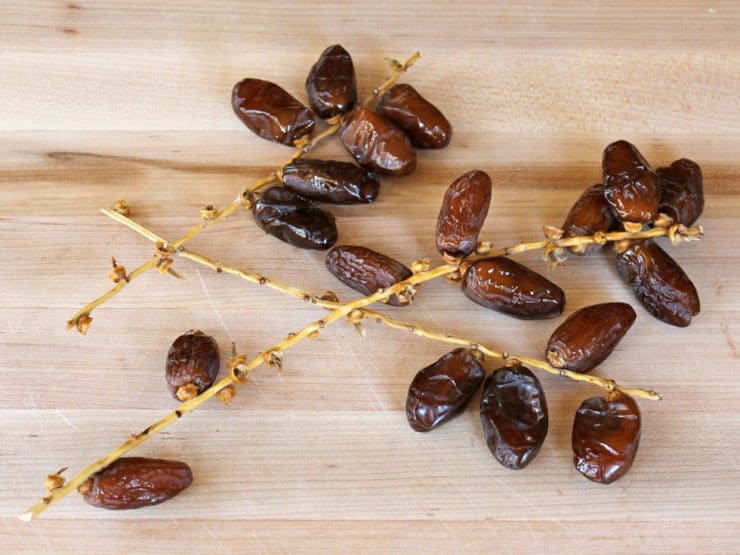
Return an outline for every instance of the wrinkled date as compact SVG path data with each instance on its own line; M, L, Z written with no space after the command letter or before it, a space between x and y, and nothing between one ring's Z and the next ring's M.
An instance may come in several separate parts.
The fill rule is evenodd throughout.
M417 161L416 153L404 133L384 118L364 106L358 105L347 117L340 129L340 139L344 147L362 167L378 173L392 175L407 175L415 169Z
M507 468L520 469L528 465L534 458L545 440L548 429L548 410L544 391L539 381L530 370L518 364L499 368L486 379L480 405L480 415L487 444L497 461Z
M627 141L617 141L607 146L604 151L602 164L605 198L620 221L628 223L643 224L650 222L657 214L660 191L656 174L636 147Z
M326 119L348 111L356 104L357 95L355 73L352 60L348 52L340 45L334 45L325 49L310 71L305 84L311 108L320 117Z
M577 236L589 236L599 232L608 232L616 222L614 215L605 197L603 184L599 183L587 188L571 208L562 227L565 238ZM601 249L603 245L591 244L568 247L570 251L580 255L593 253Z
M477 261L470 266L465 273L461 284L462 290L468 298L485 307L523 319L539 319L555 317L561 315L565 301L563 290L543 276L516 262L504 257L496 257Z
M554 368L562 368L583 373L590 371L606 359L635 321L636 317L634 309L626 303L613 302L584 307L570 316L554 331L547 344L546 355L547 360Z
M296 247L307 249L326 250L335 244L338 236L337 228L332 214L319 208L306 199L282 187L272 187L261 194L254 206L254 216L257 223L264 231Z
M477 243L479 234L489 210L492 191L492 185L490 177L484 172L479 170L473 170L461 176L452 183L445 192L441 209L438 218L436 230L436 245L439 252L453 258L460 258L466 256L474 251Z
M252 131L262 138L287 145L291 145L298 139L308 134L313 130L315 122L314 114L296 99L276 84L258 79L247 78L237 83L234 87L232 93L232 106L239 119Z
M342 245L334 248L326 256L325 263L328 270L343 283L365 295L371 295L379 289L385 289L412 276L411 270L399 262L385 255L365 247L357 246ZM387 303L394 306L402 306L409 303L408 299L403 299L394 294L387 298Z
M638 406L632 398L618 391L609 394L608 399L596 397L585 400L576 412L572 434L572 445L574 453L574 463L577 470L590 480L604 484L608 484L622 477L631 467L638 448L641 430L641 418Z
M695 162L687 159L681 159L673 162L669 167L659 168L657 172L660 189L660 199L659 212L668 216L676 223L686 226L691 226L700 216L704 208L703 179L701 169Z
M180 336L175 340L169 349L166 361L165 373L167 385L172 395L180 400L185 401L204 391L212 385L218 373L220 364L220 353L215 339L197 330L191 330Z
M446 422L464 410L471 398L482 382L486 374L480 363L482 357L480 353L466 348L458 348L442 357L434 363L418 372L410 384L405 410L407 419L412 429L419 432L427 432Z
M689 325L693 316L699 315L700 309L700 300L694 285L675 260L651 240L634 241L623 253L617 255L617 270L624 282L631 286L636 296L643 306L654 316L660 320L675 326L684 327Z
M187 464L175 461L137 457L124 457L115 461L102 470L94 474L78 487L78 491L87 503L96 507L116 510L133 509L161 503L175 496L191 485L193 478L191 470Z
M452 132L451 124L436 107L423 97L411 86L407 84L399 84L392 87L380 100L377 105L378 112L405 132L414 146L422 148L432 148L436 149L446 147L449 143Z
M340 204L370 203L377 197L380 187L380 180L372 173L351 163L329 160L307 159L299 159L282 168L282 180L285 187L302 196L317 201Z

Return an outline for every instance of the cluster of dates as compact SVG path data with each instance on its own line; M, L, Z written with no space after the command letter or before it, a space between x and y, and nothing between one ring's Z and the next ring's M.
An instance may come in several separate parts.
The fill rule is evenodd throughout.
M248 78L236 83L232 93L232 106L239 119L259 137L287 145L301 145L310 135L316 125L316 115L331 122L343 117L339 133L340 141L359 166L347 162L312 159L298 159L282 168L279 174L283 186L269 188L261 194L253 207L255 221L266 232L299 248L325 250L336 244L338 233L333 214L313 203L360 204L374 202L381 186L378 174L396 176L408 175L416 168L417 158L415 148L443 148L450 142L451 126L441 112L408 84L393 85L378 101L374 109L358 103L354 66L349 54L341 45L332 45L325 50L307 75L306 86L310 109L276 84L258 79Z

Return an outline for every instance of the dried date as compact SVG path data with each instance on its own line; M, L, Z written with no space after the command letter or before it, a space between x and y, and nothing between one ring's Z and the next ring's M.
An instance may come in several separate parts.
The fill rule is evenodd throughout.
M357 96L355 73L352 60L348 52L340 45L334 45L325 49L320 56L318 61L312 66L305 84L311 108L319 117L326 119L348 111L356 104Z
M657 169L658 180L660 187L660 197L659 212L668 216L675 222L690 227L700 216L704 208L703 179L700 167L693 161L686 159L681 159L674 162L668 167Z
M169 349L166 360L165 373L167 385L171 394L180 401L185 401L204 391L212 385L218 373L220 364L220 355L218 346L214 338L204 334L198 330L190 330L176 339Z
M605 197L603 184L599 183L587 188L571 208L562 227L565 238L577 236L589 236L599 232L608 232L615 223L616 219ZM592 244L588 245L578 245L569 247L570 251L577 255L589 254L600 250L603 245Z
M405 132L414 146L422 148L430 148L437 149L446 147L451 139L452 129L450 123L440 111L408 84L398 84L389 89L377 104L378 112Z
M317 201L340 204L370 203L377 197L380 187L380 180L372 173L351 163L329 160L307 159L299 159L282 168L282 180L285 187L302 196Z
M630 143L622 140L609 144L604 151L602 165L605 197L617 218L624 223L640 225L652 221L657 214L660 191L656 174L636 147Z

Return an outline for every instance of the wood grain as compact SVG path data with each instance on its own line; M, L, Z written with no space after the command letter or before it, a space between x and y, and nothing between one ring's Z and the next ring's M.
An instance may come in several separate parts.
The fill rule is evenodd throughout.
M736 439L740 433L740 284L737 279L740 196L740 6L735 2L462 2L289 3L171 2L5 2L0 5L0 285L0 368L4 401L0 417L0 540L3 552L257 552L463 552L504 551L709 553L740 551L740 494ZM130 269L150 256L152 245L97 212L126 197L137 219L165 237L178 238L210 201L225 206L243 186L283 161L289 150L254 137L235 118L227 101L232 84L246 75L274 80L301 98L306 71L326 45L341 42L352 54L364 93L385 77L384 56L424 55L405 79L436 103L454 124L453 140L448 150L419 153L419 170L408 178L385 180L377 204L335 208L342 243L360 243L405 261L436 254L432 234L443 189L462 172L478 167L492 174L495 194L483 234L501 245L540 238L542 224L559 225L578 193L600 177L601 149L612 140L628 138L657 166L684 156L700 162L706 179L705 240L671 249L701 293L702 312L687 330L670 327L651 318L619 280L609 254L567 261L549 276L567 291L566 315L594 302L623 301L635 305L638 321L615 352L595 372L629 385L656 388L666 399L659 404L641 402L645 431L631 474L608 488L589 483L572 468L569 439L574 411L595 389L544 376L552 422L549 436L537 460L523 472L498 467L482 440L476 407L431 435L413 433L402 415L406 392L412 374L450 349L369 323L365 342L348 326L337 325L288 353L283 373L260 369L229 407L210 403L137 450L138 454L186 459L195 471L195 485L169 504L130 513L97 511L72 496L29 525L13 517L42 494L43 475L66 465L75 471L174 407L163 380L164 356L173 338L193 326L215 335L225 356L234 340L241 351L253 354L322 315L320 310L178 259L183 281L148 273L97 312L88 337L65 331L64 322L77 308L106 289L111 255ZM261 233L243 212L192 241L192 248L316 293L331 289L347 300L356 295L324 272L322 253L298 251ZM449 283L427 283L411 308L387 313L479 340L501 350L540 357L555 321L520 322L467 302ZM333 141L317 150L319 157L348 158ZM539 271L548 271L536 253L516 258Z

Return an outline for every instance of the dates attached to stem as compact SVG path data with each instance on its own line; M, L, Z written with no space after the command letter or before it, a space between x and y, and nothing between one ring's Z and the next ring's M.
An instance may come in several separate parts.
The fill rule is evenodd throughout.
M688 227L694 224L701 214L704 208L703 179L700 167L693 161L686 159L675 160L669 167L657 169L657 173L660 186L660 199L659 212L668 216L675 222Z
M605 190L605 197L617 218L629 227L632 223L635 231L639 230L640 226L653 220L657 214L660 191L656 174L636 147L630 143L622 140L612 143L605 148L602 161L603 179Z
M452 132L451 124L436 107L423 97L411 86L407 84L397 84L387 91L377 104L378 112L405 132L415 147L437 149L446 147L449 143Z
M350 110L356 104L357 96L355 73L352 60L348 52L340 45L333 45L325 49L311 69L305 84L311 108L319 117L327 119Z
M372 173L351 163L329 160L307 159L298 159L282 168L282 180L286 188L306 198L327 203L344 204L370 203L377 197L380 187L380 180Z
M571 208L562 227L565 238L583 235L593 235L598 232L607 232L615 224L616 219L605 197L603 184L599 183L587 188ZM569 247L569 251L579 255L592 253L601 249L603 245L592 244L588 245L580 245Z
M190 330L176 339L170 347L167 355L165 372L167 385L174 398L185 401L201 393L211 386L218 374L220 363L220 355L218 346L214 338L198 330Z

